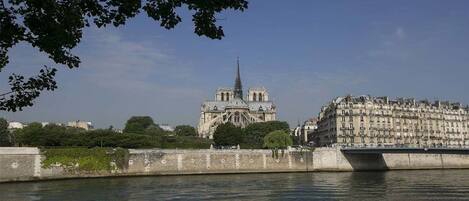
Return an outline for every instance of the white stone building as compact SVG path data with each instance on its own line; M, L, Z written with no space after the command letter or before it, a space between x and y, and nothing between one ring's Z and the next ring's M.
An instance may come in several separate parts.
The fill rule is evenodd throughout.
M309 142L313 131L314 131L318 128L317 125L317 118L314 118L314 117L307 120L301 125L298 122L298 126L292 130L291 136L292 135L298 137L301 139L301 143L303 143L305 144Z
M166 131L170 131L170 132L174 131L174 127L173 127L168 124L162 124L158 125L162 130Z
M276 120L276 107L270 99L268 91L263 87L258 87L250 88L246 96L243 96L243 92L242 87L239 69L239 60L238 62L237 71L234 89L232 88L218 88L215 94L215 100L205 101L201 106L201 113L198 126L198 133L200 137L207 138L213 138L213 134L218 125L228 122L230 122L239 127L244 127L252 123L259 122L273 121Z
M320 146L327 146L335 144L354 146L383 146L387 145L392 146L397 145L425 147L438 146L469 146L469 106L464 107L459 103L455 103L436 101L433 104L426 100L418 101L412 98L400 98L393 100L383 97L358 96L358 97L347 96L337 98L322 108L319 114L318 130L314 134L314 141Z
M23 129L26 125L20 122L8 122L8 129L12 130L19 129Z
M90 130L94 129L92 122L78 120L76 121L71 121L67 123L68 128L69 127L82 128L86 130Z

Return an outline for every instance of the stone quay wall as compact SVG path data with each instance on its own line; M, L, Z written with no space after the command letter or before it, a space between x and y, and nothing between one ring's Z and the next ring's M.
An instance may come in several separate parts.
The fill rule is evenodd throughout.
M317 148L312 152L308 151L298 152L286 151L283 157L279 152L279 159L273 158L271 150L176 150L154 149L129 149L128 165L122 170L98 172L71 172L59 167L43 168L41 162L44 158L38 148L9 148L1 147L0 152L0 182L25 181L56 179L98 177L156 175L212 174L240 173L310 172L315 171L351 171L374 170L421 169L438 169L469 168L469 155L443 154L404 154L348 155L344 154L337 148Z

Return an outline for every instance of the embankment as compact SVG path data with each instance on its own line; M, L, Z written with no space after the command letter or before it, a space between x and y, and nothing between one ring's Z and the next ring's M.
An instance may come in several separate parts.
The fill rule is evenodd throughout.
M0 182L23 181L51 179L120 176L155 175L211 174L236 173L293 172L326 171L350 171L373 170L418 169L436 169L469 168L469 155L443 154L398 154L344 155L338 148L316 148L313 153L309 151L297 152L286 152L277 159L272 157L270 150L172 150L150 149L130 149L129 154L125 159L125 166L111 170L91 171L81 171L74 168L64 168L59 164L45 168L42 162L45 158L37 148L0 148Z

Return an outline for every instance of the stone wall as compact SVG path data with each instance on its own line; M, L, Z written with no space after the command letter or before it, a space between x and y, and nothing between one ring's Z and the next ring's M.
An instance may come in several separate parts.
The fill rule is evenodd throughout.
M272 154L270 150L129 150L130 154L127 173L132 174L198 174L221 173L261 172L282 172L303 171L307 170L308 165L312 167L308 162L312 161L311 152L286 152L284 156L280 156L278 159L272 158Z
M233 173L288 172L333 171L376 170L411 169L435 169L458 168L469 168L469 155L441 154L389 154L345 155L339 150L335 148L319 148L312 152L287 152L277 159L273 158L270 150L172 150L150 149L133 149L129 150L128 166L122 170L107 172L99 172L89 173L67 171L59 167L47 168L42 168L41 161L44 157L37 148L0 148L0 182L71 178L118 176L157 175L208 174Z

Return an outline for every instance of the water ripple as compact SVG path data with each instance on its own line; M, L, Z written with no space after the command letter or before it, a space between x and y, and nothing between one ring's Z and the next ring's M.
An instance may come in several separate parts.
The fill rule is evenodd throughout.
M143 177L88 179L21 183L0 184L0 201L47 200L47 201L78 200L88 201L115 200L261 200L397 200L469 200L469 170L428 170L426 171L405 171L371 172L306 173L258 174L212 175L177 176Z

